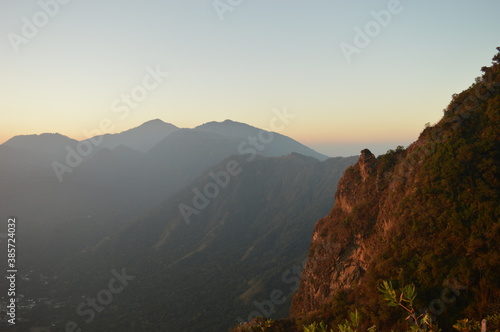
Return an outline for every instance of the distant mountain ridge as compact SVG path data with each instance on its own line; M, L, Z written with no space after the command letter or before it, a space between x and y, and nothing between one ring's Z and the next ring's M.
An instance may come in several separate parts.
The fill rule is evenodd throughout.
M234 143L241 153L255 153L261 155L271 157L287 155L293 152L313 157L319 160L326 160L328 157L290 138L278 133L274 133L245 124L229 120L221 122L209 122L198 126L192 129L193 132L200 131L219 135L229 138L237 138L241 141ZM172 134L182 129L159 119L155 119L146 122L139 126L116 134L104 134L86 139L79 142L88 142L94 146L94 153L102 148L112 150L122 145L141 152L146 153ZM54 134L26 135L15 136L4 143L5 146L58 155L65 153L65 146L77 147L79 141L56 133ZM260 141L258 147L253 149L251 144L244 144L249 137L257 137ZM268 133L268 137L264 138L263 133ZM260 148L264 143L265 149Z
M261 138L261 143L266 144L266 149L260 153L264 156L273 156L286 155L293 152L313 157L321 161L325 160L329 157L315 151L308 147L286 136L274 132L274 133L267 135L271 138ZM199 130L214 133L221 134L246 140L249 137L263 137L261 133L271 133L268 131L260 129L242 123L226 120L223 122L209 122L195 128L195 130ZM242 151L251 148L250 144L245 145L243 144L240 149ZM256 147L254 151L259 152L258 147ZM271 143L265 143L269 139Z
M74 147L78 142L78 141L57 133L43 133L45 134L33 135L21 135L13 137L1 145L0 146L7 146L12 148L25 150L47 155L52 156L60 155L65 152L65 147L69 145Z
M139 126L117 134L105 134L102 138L102 142L99 146L103 148L113 149L122 145L144 153L148 151L170 134L176 132L179 128L169 123L166 123L159 119L155 119L144 123ZM98 137L91 138L98 141L99 137Z

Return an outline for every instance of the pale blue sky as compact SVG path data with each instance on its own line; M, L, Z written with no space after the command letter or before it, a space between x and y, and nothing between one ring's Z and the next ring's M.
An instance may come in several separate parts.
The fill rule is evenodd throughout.
M181 127L193 127L208 121L229 119L267 128L275 108L285 108L297 117L281 132L331 156L357 154L365 146L379 154L396 145L406 145L416 139L426 122L437 122L452 95L467 88L480 73L480 66L489 65L500 43L500 0L471 1L455 0L432 1L400 0L400 14L393 14L389 23L373 36L369 44L347 62L339 46L342 42L354 44L355 27L362 29L374 19L370 11L386 10L390 1L353 1L243 0L220 20L212 0L142 1L122 0L92 1L74 0L60 6L59 11L15 52L9 37L14 33L22 37L23 18L44 20L39 1L0 1L0 143L17 134L58 132L77 139L84 138L82 131L96 129L103 118L111 119L116 131L123 131L156 117ZM170 74L129 112L128 116L120 118L113 110L112 103L141 84L149 69L158 67ZM41 0L42 3L59 3L54 0Z

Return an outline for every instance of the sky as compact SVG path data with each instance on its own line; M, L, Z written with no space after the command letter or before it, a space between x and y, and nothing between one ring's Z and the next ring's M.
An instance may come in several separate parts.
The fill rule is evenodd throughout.
M277 112L286 112L294 117L279 132L330 156L354 155L366 147L378 155L399 145L406 146L416 139L427 123L437 123L454 94L462 91L471 85L483 66L489 65L500 43L500 1L496 0L390 0L386 1L294 0L99 0L0 0L0 139L1 143L16 135L56 132L80 140L90 133L123 131L157 118L180 127L191 128L206 122L229 119L266 129Z

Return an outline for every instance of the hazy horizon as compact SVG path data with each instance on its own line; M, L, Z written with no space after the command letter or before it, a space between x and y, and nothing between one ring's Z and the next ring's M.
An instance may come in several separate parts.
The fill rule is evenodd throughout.
M223 10L214 6L217 2L151 2L145 7L143 3L110 1L105 3L34 1L0 4L0 31L4 36L0 42L0 86L3 93L0 143L16 135L56 132L80 140L86 138L84 132L97 128L102 119L111 119L115 134L156 118L188 129L204 122L230 119L260 128L268 127L274 110L285 108L296 117L279 132L330 156L358 153L359 145L379 152L414 141L427 123L436 123L453 94L468 88L471 77L479 76L481 67L489 62L497 44L500 24L496 18L500 3L492 1L477 2L448 0L437 3L402 1L374 1L367 3L350 3L335 1L311 4L298 1L276 2L257 1L243 2Z
M359 155L360 151L366 148L372 151L376 156L384 153L390 149L394 149L399 145L407 146L412 142L342 142L334 143L328 142L324 143L320 142L310 143L298 141L301 143L309 147L318 152L330 157L346 157ZM59 134L79 141L83 140L63 134L60 132L51 132L53 133L27 134L20 134L9 138L4 141L0 142L0 146L14 137L19 136L25 136L47 134ZM162 119L151 119L154 120L159 120L176 126L175 124L165 121ZM103 132L103 134L115 134L118 132ZM142 124L126 129L125 131L136 128ZM180 128L183 129L192 129L198 126L192 128ZM267 128L258 128L261 129L269 129ZM227 120L234 121L230 119L226 119ZM197 126L202 125L201 123Z

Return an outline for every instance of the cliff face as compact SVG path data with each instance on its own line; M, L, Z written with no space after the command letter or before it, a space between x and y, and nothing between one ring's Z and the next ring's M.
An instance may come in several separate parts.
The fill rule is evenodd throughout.
M346 170L338 185L334 206L329 215L317 222L312 239L308 261L303 271L301 285L293 300L291 314L295 318L318 315L325 317L345 316L347 311L358 307L375 324L388 326L391 317L383 314L376 286L383 280L394 280L399 286L413 282L419 290L419 305L425 309L434 298L438 298L445 284L458 281L467 291L446 309L447 315L435 314L438 319L448 322L464 314L475 318L500 311L499 275L497 269L500 259L498 248L500 209L498 171L500 167L500 74L500 53L494 59L493 67L482 68L484 74L468 90L454 96L441 121L434 126L427 126L416 141L405 150L401 147L377 158L368 150L363 150L357 163Z
M334 208L328 216L322 219L316 224L311 245L308 262L303 272L301 285L299 291L294 298L292 309L292 316L316 310L330 301L333 295L345 289L351 289L360 283L362 277L373 263L373 259L379 242L387 237L397 223L397 216L393 215L393 211L397 204L397 199L403 195L407 185L401 182L395 181L388 183L389 173L383 173L384 164L373 155L369 150L365 149L355 165L347 169L345 174L338 184Z

